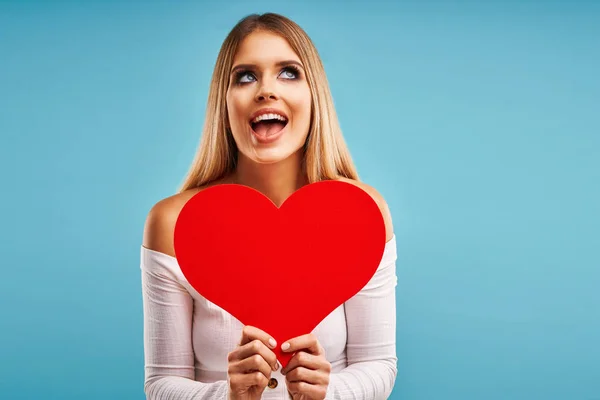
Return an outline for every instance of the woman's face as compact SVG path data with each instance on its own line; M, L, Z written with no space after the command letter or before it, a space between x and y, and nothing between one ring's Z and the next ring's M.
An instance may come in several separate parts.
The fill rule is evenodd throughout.
M311 109L311 95L304 71L299 58L289 45L286 40L275 34L263 31L256 31L248 36L242 41L234 58L229 85L226 98L229 122L233 136L241 154L257 163L272 163L280 161L297 152L305 143L310 125Z

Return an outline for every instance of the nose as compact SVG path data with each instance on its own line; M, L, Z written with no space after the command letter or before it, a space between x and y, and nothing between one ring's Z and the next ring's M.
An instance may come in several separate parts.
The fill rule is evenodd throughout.
M256 95L255 100L258 101L263 101L267 99L276 100L278 99L278 96L269 84L265 83L263 83L260 87Z

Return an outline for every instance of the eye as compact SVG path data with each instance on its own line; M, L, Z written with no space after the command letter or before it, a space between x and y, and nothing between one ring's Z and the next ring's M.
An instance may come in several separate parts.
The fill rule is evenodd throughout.
M237 78L236 81L240 83L248 83L253 81L246 78L248 78L253 79L253 75L248 71L242 71L237 74Z
M295 67L289 66L285 68L282 70L281 75L284 79L297 79L298 77L298 71Z

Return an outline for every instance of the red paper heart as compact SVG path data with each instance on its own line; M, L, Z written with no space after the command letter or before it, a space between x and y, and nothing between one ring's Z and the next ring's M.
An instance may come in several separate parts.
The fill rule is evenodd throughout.
M238 319L242 324L255 326L273 336L280 346L286 340L309 333L334 310L361 290L373 276L382 258L385 245L385 225L378 206L369 194L353 184L330 180L306 185L291 195L279 208L259 191L243 185L223 184L210 187L197 193L185 204L177 220L174 235L175 254L184 275L197 292ZM286 366L293 354L282 352L278 346L274 351L282 366Z

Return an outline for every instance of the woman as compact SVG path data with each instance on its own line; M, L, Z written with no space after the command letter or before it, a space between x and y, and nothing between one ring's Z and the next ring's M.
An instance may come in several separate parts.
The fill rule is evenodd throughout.
M303 30L287 18L271 13L246 17L236 25L226 39L219 53L210 88L205 125L197 156L179 193L158 202L150 211L145 225L141 261L144 309L145 391L149 399L386 399L391 392L396 377L395 320L395 239L388 207L376 190L360 182L341 134L324 70L314 45ZM206 187L224 183L237 183L257 189L279 206L295 191L304 185L321 180L341 180L358 186L370 194L380 207L385 220L387 241L382 262L372 280L355 296L329 315L314 331L283 344L276 344L268 333L250 325L245 327L228 313L200 296L185 279L174 256L173 233L177 216L187 200ZM272 350L278 345L295 355L284 369L279 366Z

